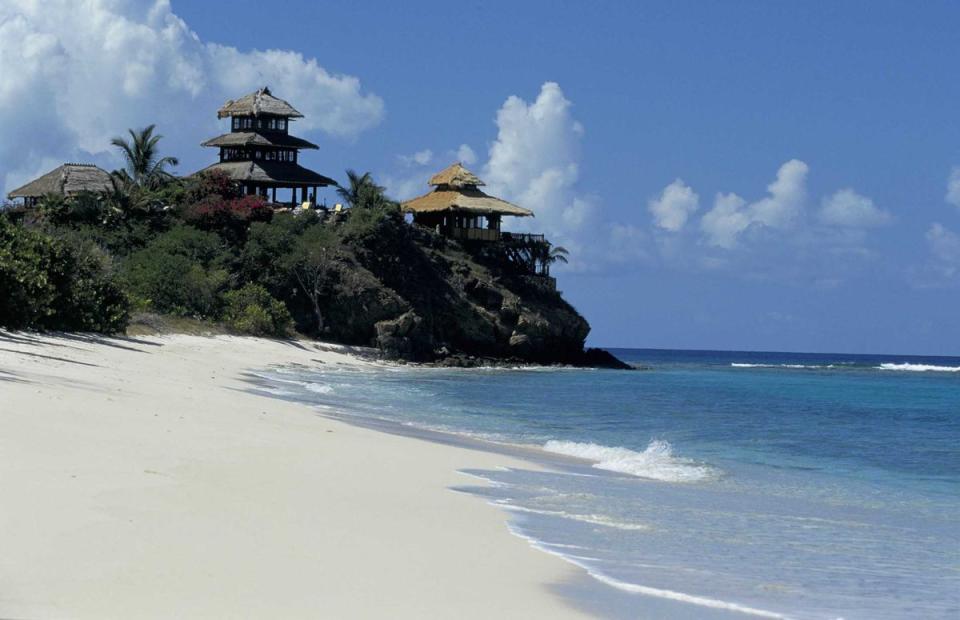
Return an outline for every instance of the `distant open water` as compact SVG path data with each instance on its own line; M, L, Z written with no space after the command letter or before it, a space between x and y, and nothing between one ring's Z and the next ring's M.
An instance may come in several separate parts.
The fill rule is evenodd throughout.
M501 443L538 446L557 459L555 471L509 470L464 472L494 484L464 488L510 511L513 532L581 567L597 580L595 596L609 595L608 616L641 617L651 599L673 600L693 618L708 613L787 618L960 618L960 358L643 350L613 350L643 372L560 369L441 369L394 367L362 370L334 366L276 368L260 371L261 391L343 413L359 421L453 433ZM587 459L580 466L563 456Z

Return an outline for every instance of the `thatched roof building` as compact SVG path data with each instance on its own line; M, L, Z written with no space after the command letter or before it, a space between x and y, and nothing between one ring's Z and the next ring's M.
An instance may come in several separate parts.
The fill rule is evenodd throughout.
M89 164L67 163L8 193L8 198L12 200L23 199L26 206L34 205L45 194L58 194L66 196L76 195L81 192L92 192L97 193L111 191L113 187L110 174L95 165Z
M458 162L430 177L428 184L434 186L434 190L422 196L403 203L402 208L404 212L413 214L415 223L426 226L453 237L472 240L496 240L500 238L500 229L502 216L530 217L534 215L532 211L487 194L479 189L485 182Z
M318 188L336 184L334 180L304 167L299 164L299 150L304 149L318 149L316 144L289 134L290 121L304 116L284 100L274 97L267 87L238 99L226 102L218 111L218 118L231 117L231 132L203 142L202 146L220 148L220 161L200 171L220 171L239 183L246 194L256 194L277 202L277 189L290 190L289 203L315 202Z

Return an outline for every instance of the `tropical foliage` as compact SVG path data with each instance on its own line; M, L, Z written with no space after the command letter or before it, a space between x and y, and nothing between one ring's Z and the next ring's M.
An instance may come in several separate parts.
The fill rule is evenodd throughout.
M155 188L174 179L168 168L178 166L178 158L167 156L161 157L159 153L158 144L162 136L154 133L156 126L152 124L139 130L128 129L129 140L122 137L114 137L110 143L120 149L126 162L126 168L113 174L122 182L139 187Z
M0 298L0 326L12 328L59 329L105 332L118 331L126 325L129 315L129 301L114 277L107 258L94 244L73 242L67 238L56 238L12 224L0 217Z
M388 199L385 194L385 188L375 183L370 172L360 174L353 170L347 170L348 183L346 187L338 185L337 190L338 195L351 207L370 209L392 207L397 207L396 203Z
M113 141L126 159L126 169L116 173L111 192L44 196L36 209L17 216L13 210L0 210L0 326L11 328L64 329L109 332L123 331L132 312L149 312L221 322L235 332L282 337L294 330L367 345L375 336L375 324L415 309L430 318L429 329L453 334L468 310L444 311L458 303L448 280L452 268L443 254L449 242L429 231L407 225L398 207L369 174L346 170L347 184L336 191L351 208L332 217L316 211L276 212L256 196L242 196L237 185L221 172L176 179L170 172L177 159L161 156L158 147L161 137L152 125ZM493 257L462 247L494 274L546 272L551 264L567 261L567 251L543 241L532 243L515 241L497 246Z

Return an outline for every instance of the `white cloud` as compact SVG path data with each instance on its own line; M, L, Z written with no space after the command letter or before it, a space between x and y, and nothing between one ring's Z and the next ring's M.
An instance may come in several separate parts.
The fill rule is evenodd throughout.
M434 159L433 151L429 149L424 149L410 155L400 155L399 158L402 163L408 166L425 166L430 164Z
M960 266L960 236L938 223L933 223L926 233L926 239L932 253L948 276L952 276Z
M461 162L465 166L470 166L476 163L477 159L477 156L473 149L467 144L461 144L457 150L456 155L457 160Z
M594 200L578 194L576 186L579 176L579 153L583 127L572 117L570 101L566 99L558 83L548 82L543 84L535 102L529 103L516 96L509 96L496 115L498 134L489 151L490 156L482 175L492 192L535 211L537 227L567 246L577 246L584 224L597 207Z
M718 194L713 208L701 218L701 228L706 235L709 244L724 248L731 248L736 246L739 235L752 226L760 226L778 230L786 230L795 223L802 209L806 194L805 185L808 167L804 162L795 159L782 164L777 173L777 177L768 187L768 196L756 202L748 204L744 199L735 194Z
M864 228L880 226L890 222L892 218L889 213L878 208L871 199L848 188L840 190L828 197L824 198L819 214L819 218L822 223L835 226L853 228Z
M655 224L659 227L672 232L677 232L684 227L688 219L699 207L699 196L679 178L664 188L659 197L649 201L648 207L654 218Z
M316 60L288 50L242 50L202 40L171 9L168 0L149 2L133 0L3 0L0 4L0 166L7 189L34 172L42 160L92 160L107 166L118 164L108 140L130 128L157 122L159 132L167 136L162 145L163 152L180 156L185 166L213 161L212 153L201 153L198 143L222 129L214 114L222 103L268 84L277 95L290 101L307 117L295 123L297 133L319 130L329 135L350 139L380 122L384 114L384 102L375 95L363 92L356 76L330 74Z
M948 179L947 188L945 199L948 203L959 208L960 208L960 166L953 168Z

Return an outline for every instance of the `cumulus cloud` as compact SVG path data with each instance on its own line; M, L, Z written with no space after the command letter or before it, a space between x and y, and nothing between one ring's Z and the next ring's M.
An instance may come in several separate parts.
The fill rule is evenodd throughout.
M430 164L434 159L433 151L429 149L424 149L410 155L403 155L399 156L400 161L406 165L411 166L415 165L420 166L425 166Z
M820 221L828 225L852 228L866 228L884 225L891 221L891 214L877 207L871 199L848 188L837 191L823 200L819 214Z
M462 144L457 148L456 157L463 165L468 166L475 164L477 160L477 156L473 149L468 144Z
M768 186L768 196L758 201L748 204L746 200L735 194L718 194L715 200L714 207L701 218L701 227L709 244L724 248L736 247L739 235L752 226L760 226L778 230L785 230L793 225L801 212L806 194L805 188L808 166L804 162L794 159L783 164L778 170L776 179Z
M659 197L649 201L648 208L652 214L656 225L661 228L676 233L684 227L688 219L699 207L699 196L679 178L664 188Z
M223 102L268 84L278 96L290 100L306 116L295 127L300 133L316 130L348 140L380 122L384 114L384 102L376 95L364 92L357 77L330 73L315 60L289 50L243 50L202 40L172 10L168 0L143 1L133 0L5 0L0 3L0 168L7 176L0 181L8 189L36 172L42 161L88 160L107 165L117 164L108 140L129 128L155 123L166 137L164 151L179 155L185 164L212 161L210 154L201 153L197 143L219 131L215 111Z
M959 208L960 208L960 166L953 168L947 182L947 192L945 198L948 203Z
M938 223L933 223L926 233L926 239L932 254L940 265L941 270L948 276L953 276L960 267L960 236Z
M544 83L537 97L531 104L517 96L510 96L496 114L498 134L489 151L489 159L483 170L483 177L492 192L531 209L536 213L537 227L567 245L575 245L580 237L581 228L598 207L593 199L578 192L580 142L584 132L582 125L573 118L571 101L567 100L557 82Z

